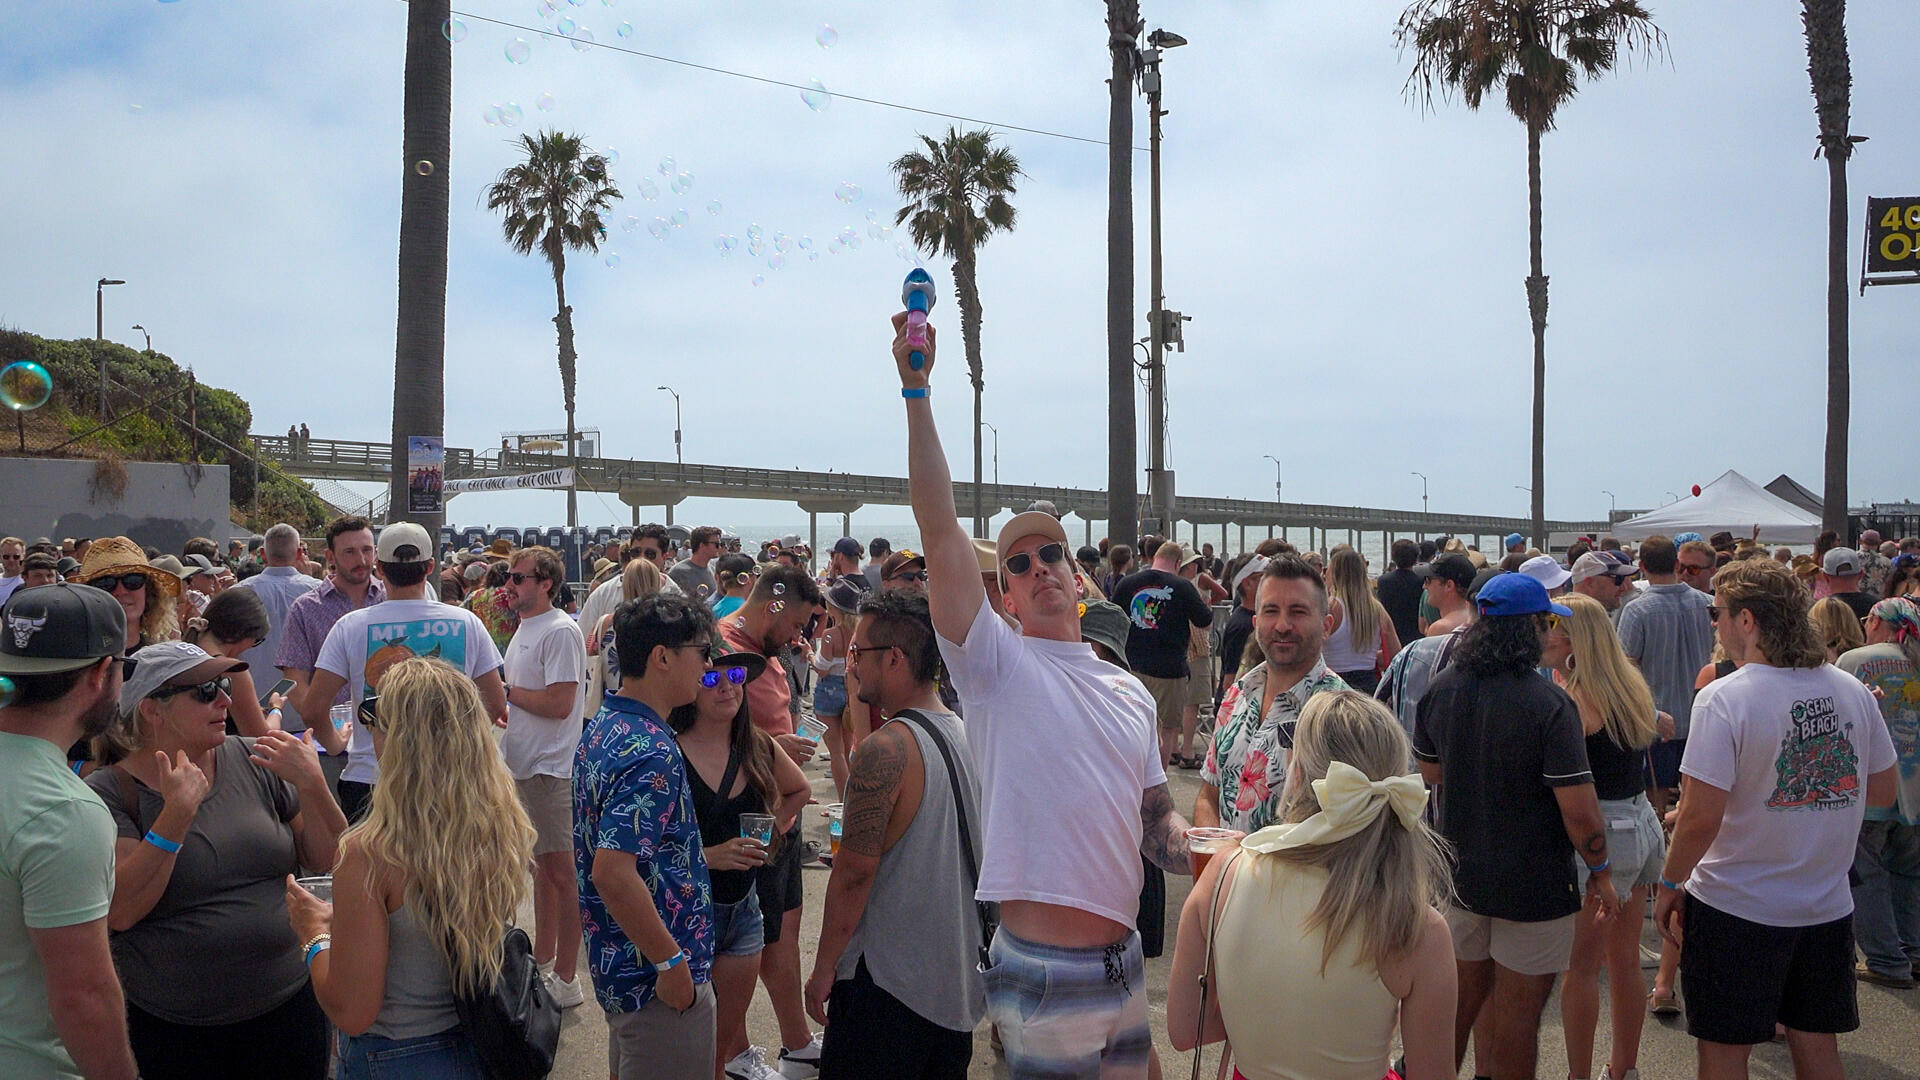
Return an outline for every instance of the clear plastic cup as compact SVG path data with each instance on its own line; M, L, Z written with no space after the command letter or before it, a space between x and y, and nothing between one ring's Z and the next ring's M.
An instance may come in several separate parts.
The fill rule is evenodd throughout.
M1214 855L1233 850L1246 834L1239 830L1204 827L1193 827L1188 830L1187 837L1193 877L1198 879Z
M758 813L742 813L740 817L740 837L754 839L764 847L770 847L773 837L775 819L773 815Z
M332 903L332 893L333 879L331 875L322 875L297 878L296 883L323 901Z
M817 744L821 742L828 729L826 723L811 715L804 715L799 719L798 732L806 739Z

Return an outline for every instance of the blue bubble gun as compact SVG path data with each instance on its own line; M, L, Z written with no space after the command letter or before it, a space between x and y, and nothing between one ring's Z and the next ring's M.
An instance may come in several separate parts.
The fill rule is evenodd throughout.
M928 340L927 329L928 315L936 300L931 277L924 268L916 268L909 272L903 285L902 302L908 313L906 329L908 343L913 346L925 346ZM909 362L912 369L918 371L926 364L924 354L916 348L910 355Z

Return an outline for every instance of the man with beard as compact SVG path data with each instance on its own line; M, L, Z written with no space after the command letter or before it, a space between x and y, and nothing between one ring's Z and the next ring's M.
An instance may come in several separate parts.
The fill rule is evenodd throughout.
M10 1003L0 1024L0 1076L107 1077L131 1080L137 1074L127 1035L125 1004L108 945L107 915L113 892L115 827L106 806L68 768L63 751L77 740L103 733L115 717L123 675L126 615L111 595L88 585L52 585L17 589L0 618L0 774L7 778L0 786L0 999Z
M376 547L371 523L364 518L350 516L335 519L326 526L325 535L333 571L323 582L288 602L273 662L296 687L286 695L290 702L304 699L320 650L335 623L348 613L385 601L385 584L373 575ZM343 685L333 699L322 703L318 712L310 716L296 712L323 743L327 707L349 703L347 688ZM295 565L301 548L296 534L294 541Z

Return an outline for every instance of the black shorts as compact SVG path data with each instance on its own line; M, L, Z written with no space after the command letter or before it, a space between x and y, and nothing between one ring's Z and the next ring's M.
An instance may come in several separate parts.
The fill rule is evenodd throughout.
M1655 785L1666 788L1676 788L1680 786L1680 766L1685 752L1686 738L1659 740L1649 747L1649 768Z
M862 957L853 978L834 982L828 1001L828 1020L820 1058L820 1080L965 1080L973 1048L973 1031L956 1031L939 1026L921 1016L873 982Z
M1722 1044L1751 1045L1770 1041L1776 1022L1801 1032L1834 1034L1858 1029L1852 914L1832 922L1802 927L1775 927L1752 922L1718 910L1690 895L1685 904L1680 969L1689 1035L1699 1039Z
M755 884L764 921L764 939L767 946L779 941L783 913L802 907L803 897L802 864L804 851L800 828L797 821L795 827L783 836L780 847L771 861L760 870Z

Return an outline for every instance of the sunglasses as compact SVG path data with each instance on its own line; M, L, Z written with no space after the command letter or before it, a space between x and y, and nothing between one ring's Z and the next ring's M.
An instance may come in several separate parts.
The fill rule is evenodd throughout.
M1709 565L1690 564L1685 562L1679 562L1679 568L1682 573L1703 573L1713 570L1715 566Z
M847 658L850 662L857 662L859 657L863 653L883 653L891 651L898 646L873 644L862 646L851 642L847 649Z
M888 580L897 581L907 581L924 582L928 580L928 573L924 570L908 571L895 574Z
M164 687L148 696L155 700L164 700L185 693L192 693L202 703L214 703L221 695L229 693L231 685L230 677L222 676L202 683L188 686Z
M1722 613L1722 609L1718 606L1714 605L1710 605L1707 610L1711 624L1717 622Z
M739 666L734 666L723 669L712 669L704 673L701 678L701 684L704 688L711 689L718 686L723 673L728 682L736 686L742 685L746 682L747 668Z
M506 575L509 581L516 585L520 585L530 581L540 581L544 580L536 573L511 572Z
M110 592L118 588L127 591L142 591L148 586L149 575L143 572L131 572L122 574L98 577L87 583Z
M357 710L357 715L362 725L369 730L381 729L382 725L378 713L378 694L369 694L361 700Z
M1042 546L1032 553L1021 553L1008 557L1003 563L1010 576L1021 576L1027 573L1033 564L1033 556L1037 555L1042 564L1056 565L1066 560L1067 554L1065 545L1058 542L1052 542Z
M1543 616L1546 628L1550 630L1557 630L1561 628L1563 624L1563 618L1556 613L1548 612Z

